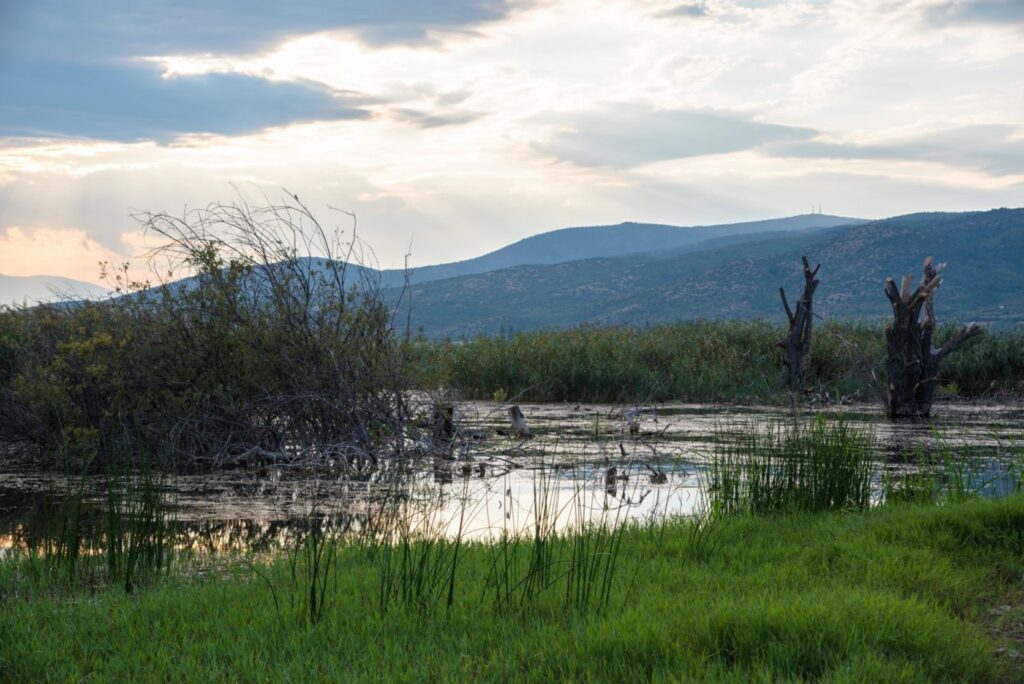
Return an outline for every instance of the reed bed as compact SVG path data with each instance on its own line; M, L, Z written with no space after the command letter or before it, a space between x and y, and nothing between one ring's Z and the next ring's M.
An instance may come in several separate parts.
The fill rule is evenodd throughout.
M568 479L576 483L566 497L560 496L559 475L554 463L548 463L534 472L532 503L524 524L511 516L503 521L500 537L488 547L490 562L481 600L491 597L495 612L499 614L527 611L548 600L560 600L563 610L579 613L608 610L618 590L623 590L617 574L622 540L626 530L624 505L607 505L604 482L580 480L574 476ZM602 513L595 520L588 509L599 506Z
M409 358L414 359L420 383L430 387L447 386L470 398L485 399L518 396L522 401L563 402L641 403L647 401L713 401L785 403L791 399L781 380L781 361L776 343L785 334L782 327L764 320L745 321L699 321L641 327L619 326L591 326L517 333L510 338L482 337L462 341L422 342ZM806 368L810 391L835 400L880 401L878 382L884 379L885 343L881 325L829 321L816 328L815 343ZM1024 331L992 331L949 359L942 369L941 394L968 398L1024 394ZM935 337L940 343L953 329L945 326Z
M961 503L981 497L992 498L1018 494L1024 491L1024 443L1018 438L998 439L992 452L981 458L973 448L955 445L945 434L935 431L928 446L919 445L912 449L904 449L900 459L904 466L896 469L886 469L882 475L880 499L887 504L914 503Z
M388 515L389 524L380 539L364 539L363 543L376 563L379 575L378 606L382 615L394 608L428 613L441 605L450 611L455 601L460 555L464 542L466 514L466 497L464 491L459 510L457 527L453 535L444 534L451 521L443 520L439 505L412 506L400 501L392 514Z

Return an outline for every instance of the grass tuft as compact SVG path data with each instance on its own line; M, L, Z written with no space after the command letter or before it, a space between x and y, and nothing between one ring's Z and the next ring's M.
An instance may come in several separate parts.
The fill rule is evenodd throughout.
M866 509L870 505L873 468L873 454L866 434L846 424L842 419L828 420L821 416L808 426L796 421L792 425L772 424L763 432L751 430L737 440L717 439L711 459L708 490L713 506L725 513L767 514L799 510L812 512Z

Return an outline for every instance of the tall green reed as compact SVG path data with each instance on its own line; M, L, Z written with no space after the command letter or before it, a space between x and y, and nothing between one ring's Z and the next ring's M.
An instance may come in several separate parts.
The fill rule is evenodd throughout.
M717 502L713 501L709 495L709 490L706 486L699 496L698 504L685 525L686 539L686 547L692 559L702 561L709 559L719 547L722 540L722 525L724 518L722 506Z
M617 573L623 538L627 529L623 505L608 506L602 478L579 476L580 463L557 468L543 459L534 471L531 504L521 518L511 512L514 505L511 490L506 490L504 508L510 512L503 523L500 536L490 547L490 563L481 598L490 595L497 614L528 610L543 602L560 602L562 609L580 612L605 609L609 606L615 588L621 584ZM568 488L559 477L559 472L572 472ZM602 512L595 521L590 512L596 507Z
M646 326L590 326L516 333L512 338L482 337L459 342L422 343L417 349L416 364L422 386L447 385L468 397L483 399L519 395L523 401L632 402L641 396L652 401L788 401L789 396L779 381L780 363L776 344L781 332L777 324L756 321L700 321ZM877 326L864 323L828 321L817 330L814 350L806 366L811 385L836 397L848 396L870 401L875 395L875 377L882 377L886 352L883 331ZM1018 393L1024 389L1024 357L1019 352L1024 336L1019 330L988 335L950 359L942 378L945 386L969 397L1003 393ZM944 328L937 336L939 340L950 332Z
M293 590L291 594L293 611L297 601L302 607L302 612L311 624L317 624L324 614L330 592L332 572L336 570L337 541L326 532L323 521L314 512L307 518L304 531L299 538L299 543L289 551L289 570ZM300 595L302 600L296 601Z
M108 473L105 485L105 535L102 541L105 553L109 580L122 585L126 592L131 592L140 580L170 573L173 556L176 523L170 503L166 477L146 467L140 474Z
M983 496L998 496L1021 491L1024 459L1020 447L1011 439L1007 444L1000 438L994 450L966 445L955 446L945 434L935 429L927 446L919 444L912 449L903 449L900 460L907 465L897 473L886 473L883 480L883 500L888 503L959 503Z
M444 518L443 498L438 496L422 501L395 500L389 515L391 524L384 529L383 536L373 549L378 567L378 607L382 614L397 606L427 613L442 604L446 611L450 611L456 599L456 582L467 521L467 494L465 487L459 500L458 519L454 535L447 535L451 521Z
M104 581L122 587L130 593L140 581L168 573L173 559L177 525L170 493L169 476L149 464L148 459L143 459L141 469L135 469L118 460L110 458L104 475L89 474L89 461L78 464L79 473L66 461L64 474L52 481L48 489L42 493L36 530L27 535L30 554L41 553L48 576L72 582L87 579L91 582Z
M846 424L841 418L828 420L820 416L808 425L796 420L791 424L771 424L763 431L752 429L734 440L720 439L715 443L709 468L709 493L713 504L724 513L768 514L792 510L821 511L864 509L870 504L873 463L869 439L865 433Z
M1007 475L1010 482L1010 488L1013 493L1021 493L1024 489L1024 438L1011 438L1006 445L1001 445L1007 462Z

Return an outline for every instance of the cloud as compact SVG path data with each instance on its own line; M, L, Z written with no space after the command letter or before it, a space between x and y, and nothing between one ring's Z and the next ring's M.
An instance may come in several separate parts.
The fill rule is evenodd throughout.
M482 118L485 114L479 112L467 111L427 111L411 108L399 108L390 109L391 114L399 120L411 123L422 128L430 128L466 124Z
M340 29L352 30L368 43L404 43L427 40L431 31L473 30L474 26L506 17L515 5L509 0L374 0L369 2L332 0L178 0L172 3L164 0L48 0L44 2L16 2L0 4L0 47L0 52L67 58L101 58L203 52L243 52L264 49L290 36Z
M768 150L773 156L824 159L924 161L975 168L994 174L1015 175L1024 173L1024 131L1010 125L991 124L955 127L881 144L838 143L818 140L784 142L768 146Z
M325 226L349 230L352 221L348 215L329 209L337 206L358 215L361 234L381 256L386 267L400 266L413 234L441 252L451 248L442 218L450 196L439 199L420 198L410 202L405 193L388 193L389 188L372 185L360 171L346 167L341 155L331 154L329 142L323 155L310 155L305 164L260 164L258 183L239 180L253 167L232 165L233 154L226 148L243 143L238 138L215 141L222 146L212 160L199 164L195 154L202 152L196 147L130 146L147 148L141 154L149 159L138 165L113 166L73 177L60 173L34 174L0 186L0 272L13 274L12 260L20 253L27 266L19 272L70 274L70 270L46 271L49 237L56 228L83 231L89 242L73 244L81 262L76 277L95 280L99 258L138 261L151 244L144 242L143 228L133 216L138 211L167 212L179 217L187 210L218 202L246 201L256 207L283 198L284 188L297 194L316 213ZM6 229L17 229L21 234L2 240ZM87 246L98 256L86 258Z
M668 18L682 17L687 18L697 18L707 16L708 12L706 5L702 0L686 2L664 11L658 14L659 17Z
M185 133L205 133L235 135L300 121L350 119L368 115L352 101L307 83L273 82L241 74L215 74L163 79L155 67L148 65L97 65L68 62L17 60L6 62L0 70L0 136L53 137L80 137L122 141L148 139L167 141Z
M540 151L582 166L602 166L626 168L656 161L726 153L755 148L772 142L806 140L817 134L813 129L758 122L739 115L706 110L652 110L637 105L613 104L592 112L567 114L560 117L562 126L548 141L536 145Z
M195 168L172 169L112 168L75 177L57 173L39 174L0 186L0 233L13 226L28 232L57 227L84 230L90 241L100 244L105 253L130 254L132 249L124 241L125 233L139 233L139 226L130 216L131 207L179 211L184 204L200 205L222 196L230 196L231 188L211 174ZM94 269L97 258L86 261L86 269Z
M253 3L189 0L173 3L96 1L0 2L0 125L4 130L176 141L173 145L82 140L0 140L0 228L74 227L116 254L137 253L123 236L137 232L128 208L178 210L233 196L231 182L294 190L306 201L353 210L384 263L400 266L412 235L417 264L466 258L545 228L633 220L694 224L797 213L819 202L834 213L881 215L936 207L960 209L1019 203L1024 59L1016 25L967 23L977 9L938 0L660 0L559 0L520 11L518 3L420 2ZM940 4L962 23L941 30L924 22L924 11ZM45 265L45 245L25 242ZM951 128L981 121L1005 128ZM689 19L705 6L708 17ZM656 15L676 10L676 20Z
M99 261L118 263L123 259L119 253L109 250L89 236L87 232L78 228L32 228L9 227L0 231L0 273L15 276L26 276L42 274L53 274L89 282L96 282L100 271Z
M428 42L435 33L472 31L480 24L501 19L513 10L513 0L376 0L372 2L341 2L330 0L253 1L229 0L55 0L47 2L0 3L0 136L100 138L121 141L148 139L166 141L187 133L239 134L297 122L365 117L354 95L343 96L308 82L274 80L264 74L212 74L162 79L160 69L142 59L176 55L232 55L265 49L296 35L344 29L367 44ZM421 125L433 126L469 120L467 115L440 114L420 118Z
M925 17L928 22L934 25L941 26L963 23L972 24L1003 24L1024 23L1024 3L1019 0L944 0L938 4L927 8L925 12Z

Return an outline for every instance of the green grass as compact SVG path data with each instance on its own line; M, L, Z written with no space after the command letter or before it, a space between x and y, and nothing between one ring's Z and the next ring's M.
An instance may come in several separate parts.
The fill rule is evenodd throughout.
M1024 675L1011 658L995 654L1006 643L989 631L991 607L1011 604L1001 623L1024 616L1020 601L1024 563L1024 496L929 506L900 505L861 512L724 517L715 525L716 545L695 547L687 521L677 521L659 529L634 527L620 535L614 584L607 606L598 610L568 610L563 593L544 592L522 610L497 612L486 598L494 547L462 544L453 604L446 610L378 610L379 562L362 546L339 546L334 557L329 599L316 625L302 618L279 620L267 585L242 565L223 574L181 575L126 593L119 588L67 589L33 581L27 560L0 562L0 680L19 681L227 680L232 681L473 681L640 681L1020 681ZM277 587L289 587L290 564L286 558L260 569ZM579 543L559 537L552 545Z

